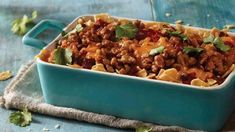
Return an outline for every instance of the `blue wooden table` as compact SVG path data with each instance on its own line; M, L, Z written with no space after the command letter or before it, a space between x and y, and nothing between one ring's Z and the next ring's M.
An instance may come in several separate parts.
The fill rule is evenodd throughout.
M26 46L21 43L22 37L14 35L10 30L11 28L11 23L15 18L22 17L24 13L30 15L33 10L38 10L38 17L37 21L48 18L59 20L67 24L79 15L99 13L106 12L112 15L118 16L151 20L167 21L172 23L179 19L183 20L187 24L191 24L194 26L206 27L210 28L214 26L221 28L223 25L235 23L235 12L231 10L235 7L235 0L224 1L222 0L148 0L67 0L66 2L61 0L6 0L0 0L0 71L11 70L15 76L21 65L26 63L33 58L40 51ZM6 110L0 107L0 132L9 132L18 131L16 132L26 131L30 129L33 131L42 131L43 128L47 128L53 131L93 131L98 132L111 131L115 132L120 131L129 131L127 130L115 129L104 126L69 120L41 115L33 113L33 122L29 127L21 128L9 123L8 117L12 110ZM49 31L39 37L48 42L57 34L53 31ZM9 80L0 82L0 95L2 95L5 87L11 80L10 78ZM60 124L62 128L58 129L53 128L56 124ZM170 16L166 16L167 12Z
M9 70L16 74L22 64L24 64L33 59L35 55L39 52L39 50L23 45L21 42L22 37L12 34L11 30L11 21L18 17L22 17L25 13L26 14L30 15L33 10L38 10L38 21L46 18L55 19L59 20L67 24L78 16L86 14L90 14L106 12L113 15L139 18L143 19L152 20L152 15L149 1L121 0L123 1L117 0L71 0L65 2L61 0L42 0L38 1L34 0L0 0L0 71ZM100 132L111 131L115 132L122 131L128 131L126 130L111 128L105 126L97 125L81 122L46 116L33 113L33 123L29 126L25 128L22 128L9 123L8 118L12 110L6 110L0 107L0 132L24 132L30 129L37 132L42 130L43 128L47 128L53 131L62 131L67 132L78 131L91 132ZM56 36L49 33L55 34L54 31L49 31L41 36L43 40L49 41ZM2 95L5 87L12 79L0 82L0 95ZM61 125L60 129L56 129L53 127L57 124ZM138 8L131 8L133 7L140 7Z

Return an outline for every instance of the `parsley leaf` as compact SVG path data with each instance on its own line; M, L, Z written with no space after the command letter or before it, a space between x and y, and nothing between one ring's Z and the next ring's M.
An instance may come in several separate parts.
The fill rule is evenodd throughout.
M173 32L169 31L165 31L171 36L176 36L180 35L180 32L178 31L171 31Z
M19 111L11 113L11 114L9 118L10 122L15 124L16 125L23 127L27 126L28 124L29 126L32 121L32 116L30 112L27 112L29 111L25 108L24 107L23 111Z
M172 32L170 31L166 31L167 34L171 36L174 36L179 37L184 41L188 40L188 37L186 35L182 34L180 33L182 32L176 31L172 31Z
M82 31L83 29L82 25L81 24L77 24L75 28L71 31L67 33L68 32L62 31L61 34L63 37L66 37L70 34L68 33L73 33Z
M71 64L72 62L72 50L68 48L65 49L60 47L57 47L57 48L54 53L55 64L65 65L67 64Z
M72 62L72 50L68 48L66 48L64 53L65 59L67 63L67 64L71 64Z
M33 22L37 17L37 11L33 11L32 14L31 18L30 18L26 15L22 16L24 17L22 18L15 19L12 23L12 26L11 31L16 34L21 36L25 34L28 30L34 26L36 24Z
M210 34L208 37L203 39L203 41L205 44L212 43L213 43L214 39L214 36Z
M227 45L226 46L220 37L214 37L211 33L207 38L203 39L203 41L205 44L212 43L213 43L215 47L224 52L228 52L226 51L230 50L231 47Z
M68 33L67 32L63 30L61 33L61 36L65 37Z
M151 132L152 130L152 128L146 126L142 126L137 128L136 127L136 132Z
M185 35L181 34L180 37L183 41L189 40L187 39L189 38Z
M54 52L55 65L56 64L58 64L65 65L66 63L64 55L64 51L66 51L62 48L58 47L57 48Z
M75 28L77 32L79 32L83 30L83 28L81 24L77 24Z
M161 46L157 48L151 50L149 54L152 55L154 55L162 53L164 49L164 46Z
M205 49L200 48L186 47L184 47L183 52L187 54L194 53L200 53Z
M132 23L128 23L124 25L120 25L115 28L115 32L116 36L117 39L121 39L122 37L126 37L130 39L133 39L136 35L137 31L138 33L138 28L134 25Z
M224 43L220 37L216 37L213 42L215 46L219 49L224 52L228 52L226 51L230 50L230 46L224 44Z

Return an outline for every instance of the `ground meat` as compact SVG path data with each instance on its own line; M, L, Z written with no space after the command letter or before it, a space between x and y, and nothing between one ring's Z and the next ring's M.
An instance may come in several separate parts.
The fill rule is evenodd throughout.
M187 61L188 57L184 54L182 52L178 52L177 57L177 63L180 64L185 67L187 65Z
M125 64L135 64L136 63L136 59L133 57L129 55L123 55L122 55L120 60L119 58L119 62L121 62Z
M175 45L181 45L181 43L182 43L180 38L175 36L171 36L169 40L169 42Z
M162 68L164 68L165 64L164 58L160 55L154 57L154 61L152 67L152 72L156 73Z
M218 56L210 56L212 57L208 58L207 63L205 65L205 69L211 72L217 73L221 75L225 72L224 65L223 66L223 61L222 57Z
M144 77L155 79L159 72L170 68L175 68L179 72L180 78L179 82L189 85L192 79L199 78L204 81L208 79L215 79L219 84L223 82L224 78L222 76L235 62L235 37L229 36L226 32L213 29L210 33L216 37L220 36L226 46L227 44L230 48L227 52L223 52L220 50L212 43L207 44L203 43L204 36L197 32L191 33L188 30L186 33L184 28L177 29L169 24L156 24L152 26L146 24L138 20L131 22L136 28L137 30L134 38L123 37L121 38L116 38L116 27L125 22L117 21L107 22L99 18L97 21L90 21L88 25L85 20L79 22L83 27L82 31L69 33L60 39L57 46L65 49L68 48L72 50L72 65L75 64L87 69L91 69L95 64L102 64L104 68L107 72L130 75L135 76L139 76L139 73L144 71ZM204 50L201 53L187 54L184 50L185 46L193 48L200 48ZM162 51L155 54L150 54L150 51L161 46L165 47ZM54 49L50 54L47 60L51 63L55 63L54 58ZM181 35L170 35L169 32L179 32ZM186 40L182 40L182 35L187 36ZM131 35L128 32L123 34ZM207 32L202 34L208 34Z
M87 69L91 69L92 66L95 65L95 60L94 59L90 59L84 58L82 63L82 67Z
M170 67L171 66L175 63L175 59L166 59L165 62L166 67Z
M199 39L198 40L195 36L195 38L189 38L190 44L196 47L201 46L199 45L203 42Z
M187 73L182 73L181 75L181 79L184 84L190 84L191 81L196 78L196 73L192 73L186 74Z
M110 65L106 64L108 65L105 65L106 68L108 72L114 72L114 68Z
M157 42L159 40L160 36L161 33L158 31L157 31L150 29L142 29L140 30L139 30L136 36L137 40L141 40L147 38L145 37L150 37L151 40L155 42Z
M141 57L141 64L140 62L141 66L139 67L144 68L149 70L150 69L152 65L153 59L152 57Z

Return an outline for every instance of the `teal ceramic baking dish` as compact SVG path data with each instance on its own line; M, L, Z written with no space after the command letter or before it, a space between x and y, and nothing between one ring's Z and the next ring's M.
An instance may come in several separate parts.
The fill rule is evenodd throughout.
M140 120L142 121L167 125L175 125L193 129L211 131L217 131L221 129L228 118L235 108L235 72L232 72L221 85L211 88L205 88L156 80L154 80L124 75L120 75L83 69L77 69L55 64L51 64L43 61L38 58L36 60L42 88L45 101L50 104L54 105L81 109L82 110L115 116L124 118ZM78 18L66 27L58 21L52 20L43 20L23 37L23 43L35 47L40 48L44 47L44 49L51 50L54 48L56 41L62 36L58 36L54 41L47 45L43 41L36 39L36 36L44 30L48 28L54 28L68 31L75 27ZM85 19L93 19L92 15L82 16Z

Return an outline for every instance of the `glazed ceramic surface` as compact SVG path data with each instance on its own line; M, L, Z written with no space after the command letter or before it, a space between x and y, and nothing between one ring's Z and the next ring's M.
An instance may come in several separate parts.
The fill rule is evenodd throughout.
M140 120L142 121L167 125L175 125L193 129L212 131L216 131L222 128L223 125L234 109L235 91L235 72L231 73L227 78L223 84L212 88L204 88L182 84L136 77L88 70L86 69L76 69L61 65L51 64L43 61L38 58L37 60L37 65L44 97L46 102L53 105L75 108L87 111L116 116L124 118ZM38 48L44 47L44 49L50 50L54 49L56 41L62 37L60 35L48 45L42 41L35 38L38 35L44 30L48 28L56 28L54 29L69 31L75 27L78 18L64 28L64 25L57 21L53 20L43 20L24 36L23 43ZM87 19L94 19L91 15L81 17Z

